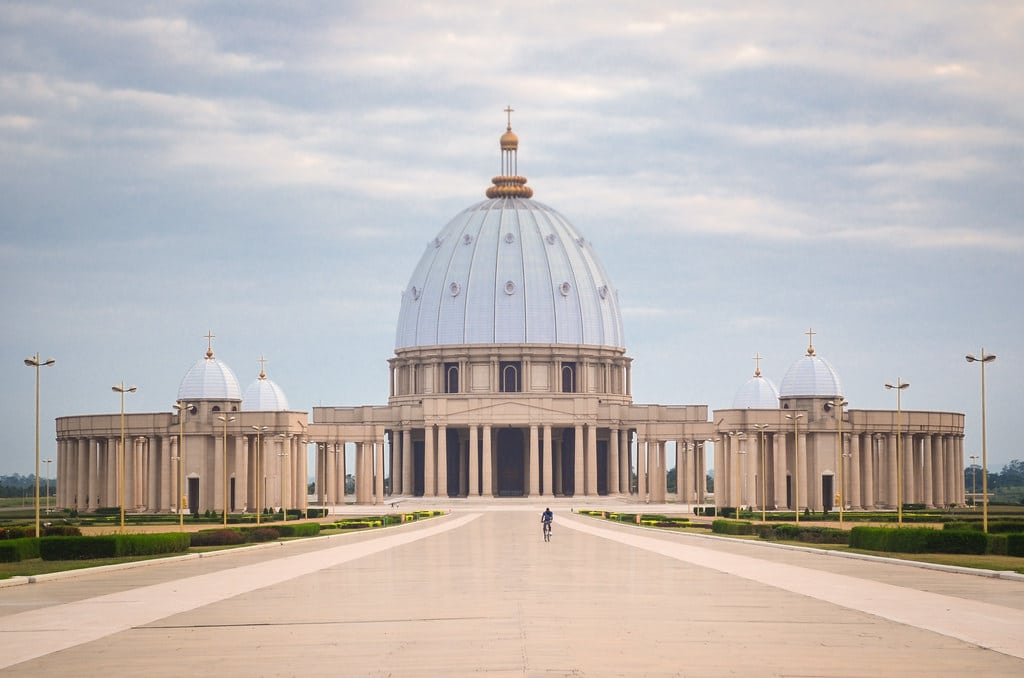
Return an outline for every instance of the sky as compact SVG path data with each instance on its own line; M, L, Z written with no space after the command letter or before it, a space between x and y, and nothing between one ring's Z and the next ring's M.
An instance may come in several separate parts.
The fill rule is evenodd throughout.
M1021 293L1024 288L1024 5L1018 2L608 2L494 2L5 2L0 5L0 400L0 474L34 472L35 373L22 362L37 352L57 363L41 370L42 456L53 459L56 416L119 412L115 383L139 387L125 402L127 412L170 412L181 379L206 350L210 330L216 356L234 370L243 390L258 376L260 356L294 409L385 403L401 292L429 241L462 209L479 201L500 167L499 139L509 105L519 142L518 165L539 201L558 210L592 242L620 295L635 403L730 405L761 354L763 374L777 384L805 351L811 327L816 351L839 372L851 409L896 409L896 397L883 384L903 379L902 408L966 413L965 457L981 454L981 371L963 357L984 350L998 357L985 368L989 468L1024 457L1013 424L1024 374Z

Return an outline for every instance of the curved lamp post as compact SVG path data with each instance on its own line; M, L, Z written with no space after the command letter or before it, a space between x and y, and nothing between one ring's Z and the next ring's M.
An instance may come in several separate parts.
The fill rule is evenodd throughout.
M228 513L228 483L227 474L228 470L227 457L227 424L236 418L232 416L221 415L216 418L223 422L222 466L223 472L223 524L225 528L228 523L227 519Z
M178 455L175 459L178 465L178 495L177 502L179 517L179 528L183 532L184 500L185 495L184 482L184 464L183 427L185 414L192 405L184 401L177 401L173 407L178 412L179 424L178 449Z
M793 487L795 520L798 524L800 516L799 510L800 486L799 463L799 446L798 421L805 415L801 414L789 414L785 415L786 418L792 420L794 425L794 480Z
M125 434L124 401L125 393L133 393L137 391L137 386L126 386L122 380L121 384L112 387L112 391L120 394L120 419L121 427L119 465L119 492L120 514L120 531L123 535L125 528Z
M986 354L983 347L979 357L969 354L965 356L967 363L979 362L981 366L981 393L982 441L982 461L983 525L984 532L988 533L988 503L987 480L987 454L986 421L985 376L985 364L995 360L996 356L992 354Z
M55 358L49 358L44 361L40 359L38 351L33 357L24 359L24 365L34 367L36 372L35 389L35 498L34 502L35 512L35 537L39 539L41 535L40 526L40 485L39 481L40 465L40 367L55 365Z
M886 383L885 388L889 390L896 390L897 394L897 427L896 450L897 484L897 501L898 523L902 525L903 486L902 477L901 440L901 392L911 385L908 383L904 383L898 378L896 385Z
M754 424L753 428L759 432L760 438L760 455L761 493L761 505L762 523L766 522L766 445L765 433L769 426L768 424Z

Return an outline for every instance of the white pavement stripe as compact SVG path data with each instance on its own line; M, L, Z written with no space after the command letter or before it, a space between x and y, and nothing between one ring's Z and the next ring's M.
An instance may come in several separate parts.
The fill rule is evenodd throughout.
M353 544L346 544L321 550L133 589L7 616L0 618L0 669L55 652L89 642L170 616L302 576L340 564L433 536L462 526L481 516L475 513L447 519L434 526L410 532L403 532Z
M900 587L894 585L749 557L598 527L580 519L561 522L565 527L757 582L968 642L1015 657L1024 658L1024 611L987 603Z

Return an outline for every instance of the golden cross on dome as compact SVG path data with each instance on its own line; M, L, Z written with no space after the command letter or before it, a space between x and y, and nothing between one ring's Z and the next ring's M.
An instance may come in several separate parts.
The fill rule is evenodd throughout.
M753 358L755 362L755 370L754 377L761 377L760 365L760 361L764 358L757 352Z
M512 109L509 104L504 110L507 115L507 129L511 131L511 114L516 109Z
M809 338L809 345L807 351L808 356L814 355L813 336L816 334L811 327L805 333Z
M208 349L206 355L207 359L212 359L214 355L212 348L212 339L216 337L213 335L211 330L208 330L208 334L204 336L208 339Z
M265 379L266 377L264 369L265 363L268 361L262 356L257 360L260 365L260 370L259 379Z

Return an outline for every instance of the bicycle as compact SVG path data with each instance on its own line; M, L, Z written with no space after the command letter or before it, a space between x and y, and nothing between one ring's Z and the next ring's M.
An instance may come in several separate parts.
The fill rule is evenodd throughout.
M543 521L543 537L545 542L549 542L551 539L551 521Z

